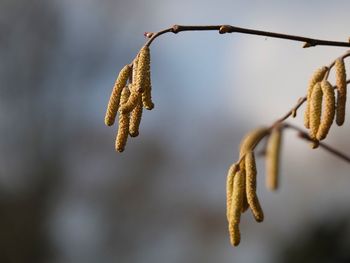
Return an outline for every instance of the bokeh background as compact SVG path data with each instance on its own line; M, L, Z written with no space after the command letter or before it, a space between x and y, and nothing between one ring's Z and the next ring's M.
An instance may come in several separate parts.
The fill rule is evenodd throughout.
M239 140L250 130L261 125L267 125L286 112L306 90L307 79L318 66L325 65L344 52L345 48L327 47L301 48L301 43L255 36L229 34L220 36L217 32L184 32L177 35L166 34L152 44L152 78L155 109L144 113L139 137L129 140L126 151L122 154L114 152L115 127L104 126L104 113L114 81L120 69L132 60L144 42L143 31L157 31L173 24L230 24L244 27L337 40L348 40L350 1L274 1L128 0L0 0L0 263L51 262L57 263L136 262L350 262L350 256L350 181L349 164L320 149L313 150L293 132L284 133L280 189L273 194L264 188L264 162L259 160L258 191L265 214L265 222L256 224L249 211L244 214L241 222L242 242L238 248L232 248L229 243L225 213L225 190L226 172L230 164L238 158ZM326 142L350 154L349 130L350 123L348 119L343 128L333 127ZM301 110L294 123L303 124Z

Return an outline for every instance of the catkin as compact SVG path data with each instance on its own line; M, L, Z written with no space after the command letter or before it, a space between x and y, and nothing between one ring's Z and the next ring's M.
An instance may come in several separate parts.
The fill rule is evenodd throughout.
M147 77L147 79L145 85L145 89L143 93L142 94L142 102L144 107L148 110L152 110L154 108L154 104L152 100L151 91L151 79L149 74Z
M132 80L135 82L136 88L137 91L143 93L146 89L146 85L147 86L150 85L150 50L148 46L144 46L140 51L137 66L137 73L135 77L136 79ZM148 88L150 88L151 87L147 87Z
M231 212L231 216L229 221L229 225L231 240L232 245L236 246L238 245L240 241L239 226L242 208L243 202L243 197L244 191L243 186L244 178L245 176L244 171L240 170L235 175L233 181L233 191L232 195Z
M231 205L232 201L233 183L233 179L235 175L239 168L237 164L232 164L234 165L231 165L228 171L226 185L226 200L227 205L226 209L227 219L229 223L231 216Z
M304 116L304 125L308 130L310 127L310 115L311 95L314 87L316 83L321 82L324 77L328 69L328 68L324 66L316 70L309 81L307 93L307 102L305 111Z
M335 62L336 81L337 91L337 99L336 118L336 122L338 126L344 125L343 124L345 119L346 103L347 87L346 78L346 74L345 65L343 59L337 59Z
M322 81L321 83L321 87L323 95L323 109L321 122L316 136L317 140L321 140L325 139L333 122L335 114L335 99L334 90L331 84L327 81Z
M264 218L263 210L262 209L259 202L256 192L256 179L257 173L255 160L254 153L251 151L246 153L245 159L246 173L246 194L248 203L252 211L254 217L257 222L262 222Z
M247 152L253 150L253 149L260 141L262 139L269 133L269 129L265 127L260 127L248 133L243 139L240 146L240 156L242 156Z
M119 153L124 151L128 136L129 132L129 114L120 112L119 117L119 122L118 131L115 144L116 149ZM121 105L122 105L127 102L130 95L129 87L125 87L122 92L121 97Z
M127 102L126 103L121 105L120 108L121 113L127 114L134 110L134 109L137 105L141 97L141 93L136 90L136 87L133 83L132 86L130 88L131 92Z
M281 140L282 135L281 128L279 127L275 127L272 131L267 143L266 164L266 187L270 190L276 190L278 187L279 161L280 156Z
M131 74L131 67L127 64L120 72L114 85L108 104L105 116L105 123L108 127L114 124L116 116L118 111L120 100L120 98L122 91L126 84L128 79Z
M319 84L318 82L314 87L310 98L310 128L309 133L311 138L315 140L316 140L316 136L319 128L321 118L322 104L322 97L323 95L320 82Z
M139 128L142 116L142 112L143 110L141 97L139 95L137 104L135 107L132 111L130 115L129 133L131 137L135 137L139 135Z

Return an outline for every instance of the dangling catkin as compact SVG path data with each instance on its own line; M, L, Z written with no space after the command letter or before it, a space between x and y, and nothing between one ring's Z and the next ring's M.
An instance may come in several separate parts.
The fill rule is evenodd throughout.
M244 191L243 186L244 178L245 176L244 171L241 170L236 173L234 177L232 198L231 209L231 216L229 222L229 226L231 241L232 245L236 246L239 244L240 240L239 226L242 208L243 202L243 197Z
M119 122L118 131L115 144L116 149L119 153L124 151L128 136L129 132L129 114L120 112L119 117ZM121 97L121 105L122 105L127 102L130 95L129 87L125 87L122 92Z
M320 82L319 84L318 82L314 87L310 98L310 130L309 132L312 139L316 140L316 136L319 128L321 116L322 106L322 97L323 95Z
M235 175L239 168L237 164L232 164L234 165L231 165L228 171L226 185L226 206L227 204L226 211L228 223L230 221L231 215L232 194L233 190L233 179Z
M154 107L154 103L152 102L151 89L151 80L150 75L148 75L147 80L145 85L145 89L143 93L142 94L142 102L144 107L148 110L152 110Z
M312 91L316 83L322 81L328 69L328 68L324 66L316 70L309 81L307 93L307 102L305 111L304 116L304 125L308 130L310 127L310 113L311 97Z
M259 202L256 192L256 177L257 173L255 159L254 154L252 151L248 151L250 152L247 152L245 157L246 175L246 190L247 200L250 207L252 211L254 217L257 222L262 222L264 218L263 210L262 209Z
M130 115L129 133L131 137L135 137L139 135L139 128L142 116L142 112L143 110L141 97L139 95L139 98L136 106L132 111Z
M240 156L242 156L247 152L253 150L253 149L260 141L262 139L269 133L269 129L265 127L260 127L248 133L243 139L240 146Z
M335 62L336 81L337 91L337 99L336 118L336 122L338 126L344 125L343 124L345 119L346 103L347 87L346 78L346 74L345 65L343 59L337 59Z
M333 122L335 114L335 99L334 90L331 84L327 81L322 81L321 83L321 87L323 95L323 109L321 122L316 136L317 140L321 140L325 139Z
M139 98L141 98L141 93L136 90L136 87L133 83L130 89L131 92L127 102L126 103L121 105L120 108L120 112L126 114L131 112L137 105L139 101Z
M126 84L128 79L131 74L131 67L127 64L120 72L117 79L115 83L110 97L105 116L105 123L108 127L114 124L116 116L118 111L120 100L120 98L122 91Z
M278 186L279 163L280 153L281 143L281 139L282 135L280 127L276 127L274 128L273 128L270 136L267 143L266 162L266 187L270 190L276 190Z
M142 93L143 92L148 88L150 89L151 88L146 86L150 85L150 50L148 46L145 46L140 50L139 55L137 69L136 79L132 80L135 82L136 88L137 91Z

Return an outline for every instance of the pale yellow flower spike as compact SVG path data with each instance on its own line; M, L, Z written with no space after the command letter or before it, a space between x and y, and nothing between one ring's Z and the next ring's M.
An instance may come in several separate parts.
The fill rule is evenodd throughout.
M244 191L243 186L244 178L245 176L244 171L240 170L235 174L234 179L233 185L234 185L232 197L231 210L231 217L229 221L229 228L231 240L231 242L233 246L237 246L240 242L240 237L239 226L242 208L243 202L243 197Z
M266 160L266 186L269 190L273 191L277 189L278 187L279 162L280 157L281 139L282 135L280 127L275 127L272 131L267 143Z
M325 139L333 122L335 114L335 97L334 90L331 84L327 81L322 81L321 86L323 94L323 101L324 107L323 105L322 119L316 136L318 140L322 140Z
M115 144L116 149L119 153L124 151L127 140L129 133L129 114L127 113L121 113L120 111L119 118L119 122L118 131ZM125 87L121 95L121 105L122 105L127 102L130 95L129 87Z
M145 46L140 50L139 55L137 70L136 79L132 80L135 82L136 88L137 91L142 93L143 92L148 88L151 88L146 86L150 85L150 50L148 46Z
M120 72L117 79L115 83L110 97L105 116L105 123L108 127L114 124L116 116L118 111L120 100L121 93L127 82L127 81L131 74L131 67L127 64Z
M139 98L141 98L141 93L138 92L134 89L136 88L134 84L132 84L131 91L131 93L128 100L125 104L122 104L120 108L120 112L126 114L126 113L130 113L137 105L139 101Z
M145 85L145 89L143 93L142 94L142 98L143 106L148 110L152 110L154 107L154 103L152 102L151 89L151 82L150 73L147 78L146 84Z
M240 157L241 157L247 152L252 150L260 141L262 139L269 133L269 129L265 127L260 127L248 133L243 139L240 146Z
M321 82L324 77L328 69L328 68L324 66L316 70L309 81L307 93L307 102L304 115L304 125L308 130L310 127L310 113L311 97L312 91L316 83Z
M236 164L232 164L229 169L228 171L226 185L226 205L227 203L226 211L228 223L230 221L231 215L232 194L233 192L233 179L235 175L239 168L240 167Z
M142 116L142 110L143 112L142 103L141 97L139 97L138 102L136 106L131 113L130 116L129 133L131 137L135 137L139 135L139 128Z
M316 140L316 136L319 128L321 118L322 104L322 97L323 95L320 82L318 83L314 86L310 100L310 128L309 133L311 138L315 140Z
M246 192L248 203L252 211L254 217L257 222L262 222L264 218L263 210L262 209L259 202L256 192L256 179L257 173L255 159L254 154L251 150L250 152L246 153L245 159L246 173Z
M337 99L336 118L336 122L338 126L344 125L343 124L345 119L346 103L347 90L346 75L345 65L343 59L337 59L335 62L336 81L337 91Z

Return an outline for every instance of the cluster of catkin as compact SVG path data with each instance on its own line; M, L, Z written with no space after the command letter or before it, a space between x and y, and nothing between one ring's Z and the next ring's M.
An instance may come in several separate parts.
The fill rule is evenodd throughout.
M135 137L139 135L139 127L141 120L143 108L150 110L153 109L154 105L151 98L151 88L150 65L150 50L148 46L144 46L133 61L132 65L126 65L120 72L115 83L110 97L105 116L105 123L108 127L114 124L118 112L119 110L119 125L115 143L115 147L118 152L124 151L128 136Z
M336 122L338 126L343 125L345 118L346 97L347 87L345 64L342 58L338 58L334 63L336 82L335 88L327 79L330 68L324 66L316 70L312 76L309 82L307 94L307 103L304 116L304 125L309 131L310 138L313 140L312 147L317 148L319 144L319 141L325 139L333 122L334 118L336 118ZM337 96L335 96L335 89L337 92Z
M264 214L258 199L256 191L257 179L257 173L254 150L257 144L268 135L268 139L266 149L266 167L267 171L266 184L269 189L273 190L277 189L278 183L278 175L279 159L281 144L281 127L277 125L276 127L270 128L263 127L252 131L245 136L240 147L240 158L238 162L231 165L228 172L226 185L227 203L227 218L229 227L230 241L233 246L237 246L240 242L240 233L239 226L241 214L248 210L250 208L254 217L257 222L262 222L264 218Z

